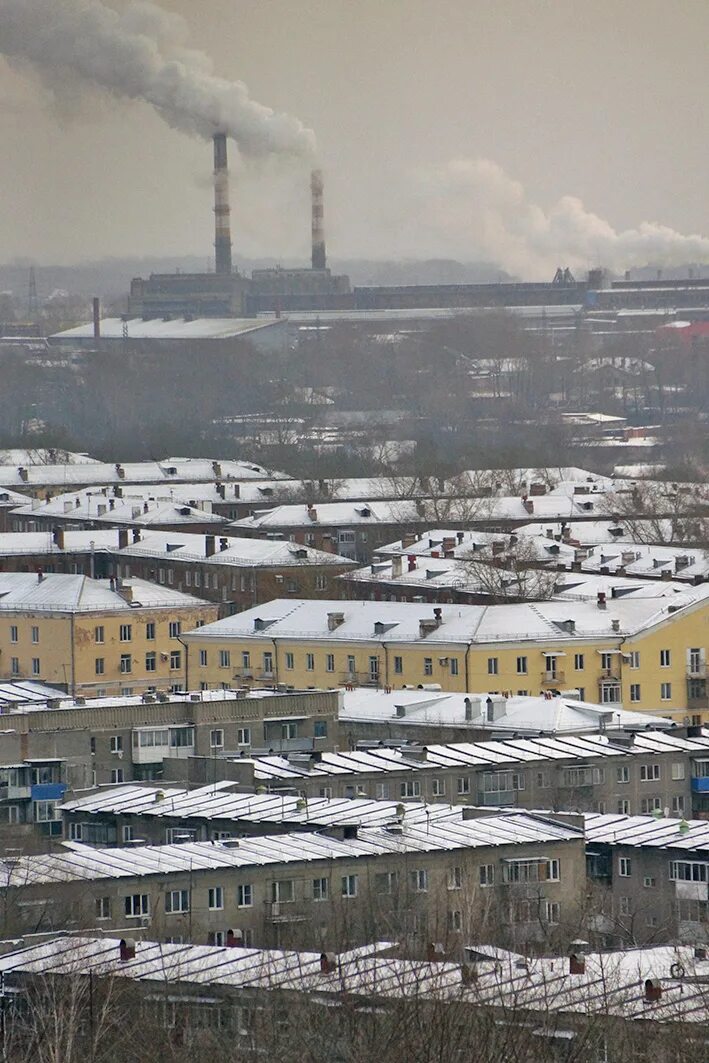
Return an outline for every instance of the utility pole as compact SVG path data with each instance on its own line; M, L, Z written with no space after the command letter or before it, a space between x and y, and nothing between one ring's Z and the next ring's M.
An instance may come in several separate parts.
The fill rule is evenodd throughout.
M35 267L31 266L29 272L28 297L28 321L33 322L37 322L39 318L39 306L36 281Z

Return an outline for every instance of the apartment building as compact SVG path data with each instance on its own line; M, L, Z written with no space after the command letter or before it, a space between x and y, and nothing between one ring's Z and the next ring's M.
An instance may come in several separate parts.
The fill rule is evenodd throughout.
M706 620L709 615L709 588L703 585L666 598L608 600L600 594L596 602L552 601L486 606L444 605L432 608L413 603L276 600L186 634L192 680L213 687L225 682L291 683L299 687L336 685L396 688L436 685L450 692L490 689L522 695L575 689L578 698L607 706L648 712L699 725L709 716L706 661Z
M646 814L665 807L679 815L689 811L694 786L709 775L707 768L708 733L686 738L669 732L645 732L632 736L587 735L500 740L421 746L405 743L396 748L379 744L344 752L289 753L287 757L274 754L256 758L224 756L215 761L197 757L178 762L166 758L163 764L163 778L198 785L221 779L237 782L245 789L298 794L304 798L372 798L380 800L447 802L493 807L545 808Z
M0 679L30 678L58 686L73 694L123 694L162 689L185 689L187 673L187 653L180 634L217 618L217 607L198 598L140 580L122 581L94 580L81 575L38 574L0 572Z
M597 933L610 943L678 941L709 943L709 823L706 819L696 820L663 816L659 809L656 817L605 815L586 815L588 883L594 887L593 924Z
M344 689L340 717L343 738L349 747L380 742L395 745L405 741L423 744L480 741L528 736L603 733L610 738L649 728L659 730L675 728L676 724L668 718L580 701L572 695L545 693L535 696L509 696L493 693L453 693L439 690L413 689L393 691L363 687Z
M247 948L231 939L229 948L74 933L60 938L17 942L0 959L0 971L7 989L6 1028L12 1044L30 1044L35 1025L28 1021L26 1002L31 999L39 1020L51 1016L54 1026L86 996L110 1002L111 1030L101 1041L104 1049L117 1042L128 1053L149 1034L151 1047L163 1059L183 1051L256 1054L290 1063L306 1053L346 1058L356 1045L363 1063L377 1059L416 1058L424 1047L430 1058L448 1059L452 1048L468 1057L487 1060L514 1059L524 1063L571 1058L625 1060L646 1058L649 1044L656 1063L702 1059L706 1038L709 965L705 948L678 945L599 951L552 952L532 958L526 953L475 943L465 950L465 962L403 958L387 943L369 944L353 951L335 952ZM90 1048L91 1027L68 1024L74 1046Z
M21 857L0 863L0 886L4 895L2 934L101 926L106 933L131 926L147 928L154 939L226 944L229 931L246 945L302 947L306 942L327 949L354 947L381 935L383 927L416 954L425 954L430 942L441 942L450 954L462 954L462 947L473 933L503 942L537 942L573 936L586 883L583 827L523 813L495 814L466 820L461 809L458 816L419 824L394 821L385 826L318 833L300 832L217 841L114 849L73 849L64 853Z
M102 578L145 579L220 604L220 613L227 614L248 608L282 594L304 597L317 597L337 591L337 576L355 567L354 563L337 555L286 541L269 541L222 535L199 535L176 529L169 534L141 527L132 528L72 530L57 526L50 531L0 533L0 571L66 572Z
M189 757L203 757L209 765L219 756L264 753L270 750L307 753L334 749L338 741L338 692L310 691L301 693L253 692L229 690L181 694L158 693L132 697L71 698L49 688L41 698L41 688L31 703L6 700L2 707L4 725L0 734L0 835L7 846L31 846L33 840L46 849L46 839L62 837L60 801L66 794L90 788L161 778L165 759L178 767Z
M218 533L228 527L228 519L213 512L207 504L199 505L177 498L141 498L123 497L123 488L114 488L110 494L107 488L97 488L86 492L59 496L45 501L35 498L25 505L14 508L10 516L11 530L18 532L50 532L55 529L102 530L117 527L132 529L147 528L166 532Z

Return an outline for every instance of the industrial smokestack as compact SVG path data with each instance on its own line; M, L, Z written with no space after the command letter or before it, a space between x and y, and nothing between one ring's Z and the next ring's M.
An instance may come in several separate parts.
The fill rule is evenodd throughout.
M312 270L326 270L326 255L324 229L323 194L323 181L322 170L313 170L311 174L311 199L312 221Z
M100 323L100 301L98 297L93 297L92 303L93 321L93 335L95 340L99 340L101 336Z
M217 274L232 274L232 260L228 176L226 135L222 133L216 133L213 138L214 149L215 241L215 266Z

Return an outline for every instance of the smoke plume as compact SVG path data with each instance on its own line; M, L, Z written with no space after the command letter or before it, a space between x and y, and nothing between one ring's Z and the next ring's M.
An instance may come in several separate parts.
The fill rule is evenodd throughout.
M431 236L443 237L449 250L467 258L476 253L525 278L546 275L560 264L578 269L599 265L615 271L648 265L669 267L709 261L709 239L698 235L684 235L656 222L643 222L636 228L617 231L605 220L587 209L579 198L567 195L562 197L549 209L544 209L530 200L522 184L508 176L497 163L484 159L460 159L426 175L418 192L422 197L419 221L423 221Z
M243 155L254 158L277 154L310 155L314 149L314 134L296 118L275 112L252 99L243 82L232 82L213 74L210 60L205 54L186 47L187 27L183 19L149 2L131 2L121 13L98 0L0 0L0 53L12 61L31 64L50 87L64 83L102 90L116 97L147 102L173 129L207 138L220 129L236 141Z

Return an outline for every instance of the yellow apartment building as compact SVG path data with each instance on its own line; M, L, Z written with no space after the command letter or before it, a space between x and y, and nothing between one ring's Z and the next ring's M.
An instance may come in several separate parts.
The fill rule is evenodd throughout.
M58 685L74 695L96 696L120 694L139 694L149 690L185 689L187 678L187 657L181 634L217 619L218 606L147 581L93 580L83 575L1 572L0 577L0 678L4 680L28 678Z
M420 686L459 692L496 691L531 695L546 691L577 691L581 700L673 717L677 722L699 724L709 719L706 657L709 640L709 587L702 586L666 599L613 600L609 602L545 602L483 606L354 601L276 600L187 633L189 682L194 687L289 685L298 688L361 685L393 689Z

